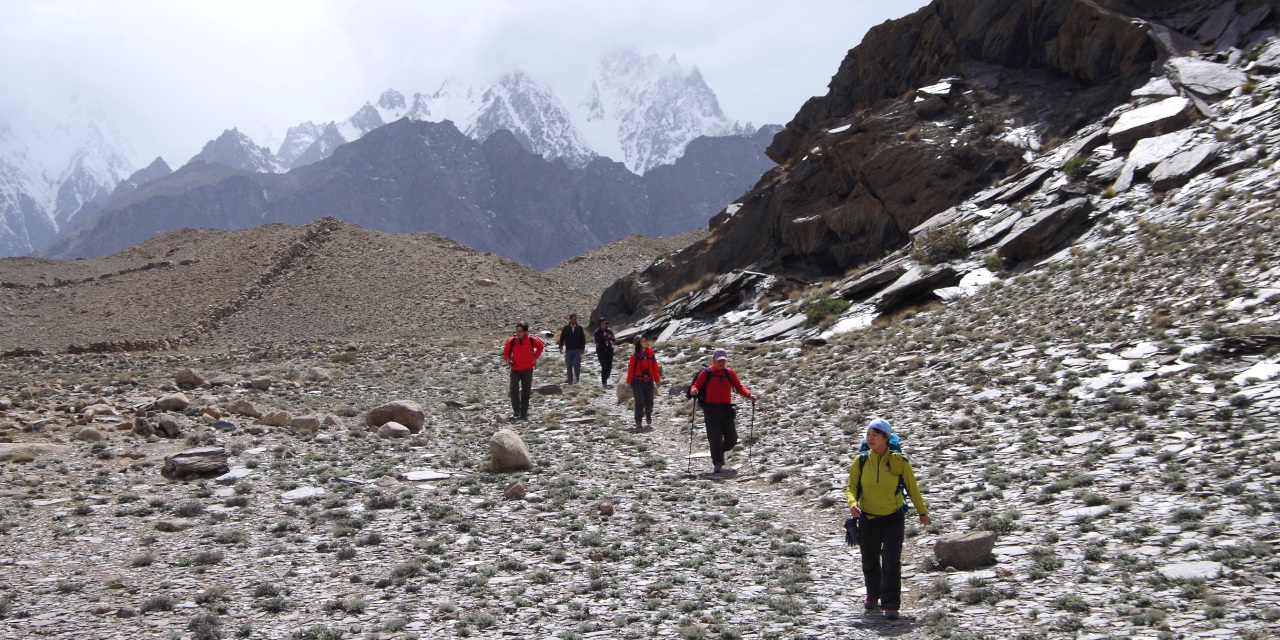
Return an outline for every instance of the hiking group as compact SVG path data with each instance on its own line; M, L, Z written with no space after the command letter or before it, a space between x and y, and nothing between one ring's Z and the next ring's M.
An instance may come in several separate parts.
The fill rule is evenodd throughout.
M901 604L901 558L909 498L923 526L931 524L927 505L919 489L911 463L902 452L898 436L886 419L872 419L849 470L845 489L850 512L845 524L847 542L859 548L865 588L864 610L871 612L880 609L886 619L897 620ZM734 392L754 403L758 400L728 365L728 352L722 348L714 349L711 364L699 370L686 392L703 410L705 431L715 474L733 471L725 468L725 454L738 446ZM526 323L518 323L514 334L504 343L503 360L510 365L510 393L514 419L527 421L533 369L546 344L530 334ZM633 391L635 429L651 428L654 399L661 380L661 368L647 337L642 334L633 339L634 351L629 360L625 382ZM577 322L577 316L571 314L556 343L565 357L566 384L579 383L582 353L585 349L585 331ZM617 339L602 316L594 333L603 386L607 388Z
M706 435L715 473L725 472L725 454L737 447L736 412L732 397L734 392L755 403L758 397L745 387L732 369L727 366L727 350L720 348L714 350L711 365L703 368L690 386L689 394L698 398L697 405L703 409ZM514 420L527 421L534 366L546 347L543 341L529 333L527 323L516 323L515 333L503 344L503 359L510 369L509 392ZM652 428L652 417L657 388L662 378L661 367L646 335L640 334L633 339L634 350L628 362L625 381L634 399L634 422L636 430ZM578 322L577 314L570 314L555 343L564 356L566 385L580 383L582 357L586 344L585 330ZM597 358L600 364L602 386L607 389L615 351L616 338L606 318L599 317L594 335Z

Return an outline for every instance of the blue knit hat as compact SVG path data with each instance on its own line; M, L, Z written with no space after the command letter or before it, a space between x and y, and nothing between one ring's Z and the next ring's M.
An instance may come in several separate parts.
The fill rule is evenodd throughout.
M893 435L893 430L890 424L885 419L875 418L868 426L869 429L874 429L882 432L887 436Z

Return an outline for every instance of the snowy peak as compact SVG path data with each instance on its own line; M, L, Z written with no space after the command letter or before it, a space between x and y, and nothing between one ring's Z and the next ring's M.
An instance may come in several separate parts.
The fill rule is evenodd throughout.
M533 82L522 72L514 72L503 76L498 83L482 94L479 110L462 131L477 141L484 141L497 131L504 129L511 131L525 148L546 158L562 158L572 167L582 167L596 155L575 126L569 113L550 90Z
M596 66L590 92L580 105L585 119L592 124L587 129L588 137L597 148L616 142L616 154L635 172L642 173L652 167L673 162L682 155L689 141L701 135L718 136L750 133L751 128L729 120L721 110L716 97L696 67L686 71L674 57L664 60L655 55L643 56L634 51L622 51L603 58Z
M189 164L200 162L221 164L232 168L259 173L280 173L285 170L274 154L267 148L256 145L248 136L234 128L225 131L222 135L206 144L202 151L190 160Z
M465 134L481 143L499 129L510 130L523 147L546 158L563 158L570 167L581 167L600 155L621 161L637 175L680 158L689 142L698 137L751 134L754 128L731 121L721 110L716 97L697 68L684 69L675 57L642 56L634 51L623 51L601 59L592 74L587 95L571 102L572 109L550 88L520 71L509 72L490 85L473 85L454 79L447 80L433 93L414 93L411 97L391 88L347 119L336 123L338 136L326 136L325 143L312 151L324 128L310 121L291 128L278 155L284 166L295 167L327 157L337 145L360 138L374 128L401 118L434 122L451 121Z
M322 125L307 121L289 128L279 149L275 155L281 164L291 167L297 166L294 162L311 147L321 135L326 128Z

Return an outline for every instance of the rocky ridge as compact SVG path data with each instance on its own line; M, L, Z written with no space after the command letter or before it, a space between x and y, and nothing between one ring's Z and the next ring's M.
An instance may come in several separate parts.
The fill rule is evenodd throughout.
M1069 1L1045 6L978 0L936 1L913 15L878 26L845 58L826 95L809 101L767 150L780 166L762 177L754 188L712 219L712 236L607 292L601 310L635 319L653 310L640 307L640 298L669 302L677 292L704 284L704 279L743 269L816 281L845 275L910 242L917 225L1018 172L1087 126L1114 116L1153 75L1179 79L1177 70L1164 71L1164 62L1199 55L1222 61L1252 49L1276 22L1268 3L1175 2L1147 3ZM1208 96L1193 80L1182 79L1177 86ZM1233 27L1227 31L1199 29L1224 20ZM1115 148L1125 149L1118 134Z
M259 343L415 340L447 335L473 335L501 331L522 319L542 327L558 326L567 309L588 310L594 300L571 285L553 281L505 258L476 252L436 234L385 234L327 218L304 226L268 225L245 231L185 230L173 232L104 258L64 262L27 258L0 259L0 352L19 350L60 351L213 348Z

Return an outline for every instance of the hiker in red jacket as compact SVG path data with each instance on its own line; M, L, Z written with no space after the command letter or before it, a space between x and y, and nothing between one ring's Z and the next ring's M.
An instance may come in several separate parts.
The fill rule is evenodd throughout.
M660 369L653 351L646 336L640 335L635 338L635 352L631 357L628 368L626 383L631 386L635 403L635 429L642 429L641 421L643 417L645 425L651 427L651 417L656 387L660 382Z
M528 324L521 322L516 325L515 335L507 340L503 350L503 361L510 365L510 385L509 390L513 411L513 419L528 421L528 412L534 368L538 359L543 352L545 345L542 340L528 333Z
M735 422L736 410L732 402L732 393L736 392L754 402L758 399L739 380L734 371L727 367L727 353L725 349L716 349L713 354L713 365L699 373L689 391L690 395L697 396L700 388L705 388L704 420L715 474L724 471L725 453L735 448L738 441Z

